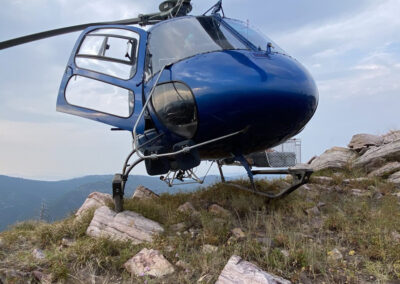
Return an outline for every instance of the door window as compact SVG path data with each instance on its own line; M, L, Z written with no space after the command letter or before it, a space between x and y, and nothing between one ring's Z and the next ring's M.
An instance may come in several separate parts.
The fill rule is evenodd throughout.
M129 90L97 80L84 77L75 74L69 81L65 93L65 97L68 103L72 105L113 115L127 118L133 113L134 101L133 92Z
M78 67L126 80L133 77L136 72L138 46L139 40L139 36L136 32L119 29L98 29L87 34L84 39L75 57L75 62Z

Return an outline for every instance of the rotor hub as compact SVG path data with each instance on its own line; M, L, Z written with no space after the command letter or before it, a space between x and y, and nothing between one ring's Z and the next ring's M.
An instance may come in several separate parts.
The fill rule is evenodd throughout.
M181 16L184 16L191 12L192 10L191 0L183 0L182 4L179 6L177 11L175 12L177 17ZM159 5L159 9L161 12L165 12L173 8L177 5L178 1L179 0L168 0L163 2Z

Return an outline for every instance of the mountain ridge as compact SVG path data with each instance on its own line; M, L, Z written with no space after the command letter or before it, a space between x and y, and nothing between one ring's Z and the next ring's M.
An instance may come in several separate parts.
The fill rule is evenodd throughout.
M110 193L113 175L92 175L57 181L44 181L0 175L0 192L2 196L0 203L0 231L17 222L34 219L38 219L40 215L41 207L44 206L46 221L53 221L61 219L65 217L70 213L78 208L89 194L94 191L106 193ZM157 177L153 177L138 175L133 175L130 178L126 187L126 195L130 196L138 185L143 185L150 188L155 192L160 194L165 192L176 193L182 191L195 190L203 185L193 186L194 185L187 186L183 185L170 188ZM203 186L209 185L217 180L217 176L208 176Z

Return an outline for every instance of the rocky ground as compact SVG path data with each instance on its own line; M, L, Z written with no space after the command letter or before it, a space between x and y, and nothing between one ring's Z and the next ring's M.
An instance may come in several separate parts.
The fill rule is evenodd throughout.
M117 214L112 210L111 195L92 193L77 213L65 220L52 224L32 222L21 223L0 234L0 283L56 283L289 283L400 283L400 132L393 132L383 136L377 136L364 134L354 136L347 148L332 148L310 162L310 166L317 171L312 177L311 182L282 200L270 200L244 192L225 184L218 184L194 193L158 196L144 187L139 187L132 198L126 200L124 212ZM258 187L270 191L287 185L288 180L277 180L272 182L258 181ZM245 185L247 181L237 181Z

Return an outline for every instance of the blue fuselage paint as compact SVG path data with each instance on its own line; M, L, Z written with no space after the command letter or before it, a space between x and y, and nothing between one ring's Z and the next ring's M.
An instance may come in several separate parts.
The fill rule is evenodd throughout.
M289 56L276 53L268 55L263 52L259 52L248 50L227 50L197 55L174 64L170 70L164 70L159 83L170 81L180 81L185 83L192 89L198 109L198 129L193 141L199 143L238 131L248 129L245 133L229 139L214 143L201 149L202 159L228 157L232 152L245 154L275 146L301 131L314 114L318 103L318 91L312 78L305 68L298 62ZM146 85L145 89L150 90L154 82L150 80ZM158 127L163 128L154 114L153 119L157 121Z

